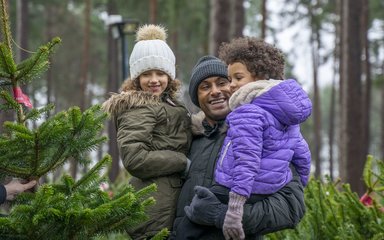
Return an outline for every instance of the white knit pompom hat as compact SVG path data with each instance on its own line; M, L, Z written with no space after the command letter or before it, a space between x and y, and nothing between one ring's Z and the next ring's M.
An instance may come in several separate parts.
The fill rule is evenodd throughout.
M168 74L171 79L175 79L175 55L165 41L167 36L165 28L160 25L144 25L139 28L136 34L136 43L132 51L129 62L130 68L131 79L135 79L140 76L143 72L150 70L160 70Z

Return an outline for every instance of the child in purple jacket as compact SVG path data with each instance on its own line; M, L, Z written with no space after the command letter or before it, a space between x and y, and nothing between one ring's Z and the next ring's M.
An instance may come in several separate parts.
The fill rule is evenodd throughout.
M284 67L284 56L280 50L260 39L252 37L236 38L229 43L224 43L220 48L220 57L228 66L228 76L232 95L229 101L229 106L232 112L226 117L227 131L215 169L215 180L217 184L209 188L221 202L229 204L224 220L223 229L224 238L234 240L246 238L242 227L243 205L247 203L255 203L276 192L292 180L291 163L300 176L303 186L307 185L311 164L311 154L307 143L301 134L299 124L305 121L311 114L312 104L307 94L295 80L274 80L283 79ZM204 239L205 234L209 231L209 226L202 226L186 220L178 228L180 239Z
M221 150L220 156L216 166L215 179L218 185L213 187L212 191L218 193L222 185L229 190L228 208L223 225L223 232L226 239L244 239L244 234L241 221L243 213L243 206L252 194L267 195L278 191L292 179L292 174L289 166L291 162L301 177L302 184L306 186L310 172L311 158L309 147L301 133L299 124L303 122L310 116L312 107L311 102L307 94L295 80L274 80L283 79L284 65L284 56L280 50L260 39L249 37L233 39L230 43L223 44L220 49L220 56L228 65L228 72L232 94L229 104L232 111L225 120L229 128Z
M311 166L311 154L307 143L301 134L299 124L305 121L311 114L312 104L307 94L295 80L275 80L283 79L284 67L284 56L280 50L260 39L249 37L235 39L229 43L221 45L220 56L228 66L228 74L232 95L229 101L229 106L232 111L225 120L229 128L221 150L220 156L216 166L215 179L218 185L226 187L229 191L228 210L224 219L223 232L226 239L244 239L244 234L241 221L243 214L243 205L252 194L271 194L276 192L292 179L292 174L289 166L291 162L299 174L304 187L307 184Z

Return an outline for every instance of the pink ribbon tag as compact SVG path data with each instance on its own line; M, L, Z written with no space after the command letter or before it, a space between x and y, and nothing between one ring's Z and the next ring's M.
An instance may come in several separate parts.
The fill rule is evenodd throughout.
M31 102L30 101L29 97L23 93L20 87L14 87L13 90L14 95L14 99L19 103L21 103L25 105L26 107L31 108L33 107Z

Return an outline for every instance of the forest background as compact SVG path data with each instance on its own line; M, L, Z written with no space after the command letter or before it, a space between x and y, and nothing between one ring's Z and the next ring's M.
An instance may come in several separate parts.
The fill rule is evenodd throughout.
M217 55L218 46L222 43L243 35L259 37L283 49L287 57L286 78L296 78L310 94L313 104L312 117L301 127L312 151L313 175L320 179L327 175L332 179L340 178L344 182L350 183L353 190L362 194L365 188L361 177L367 153L383 159L384 151L384 13L384 2L380 0L333 1L325 0L145 0L13 0L8 2L11 22L18 60L25 59L34 48L58 35L63 43L58 47L48 72L23 90L30 98L35 108L50 103L55 103L57 112L76 105L83 109L104 101L110 92L116 92L125 77L124 59L128 57L134 43L134 33L119 38L114 34L113 15L119 15L124 19L134 20L141 24L151 23L162 24L168 29L168 43L175 52L177 64L177 77L183 81L183 100L192 112L198 111L190 102L186 91L191 69L199 57L208 54ZM109 144L101 147L93 156L96 161L107 152L113 157L109 176L112 182L122 173L116 145L113 125L109 124L104 134L110 136ZM63 172L69 172L75 177L85 171L72 161L69 165L49 176L54 180ZM11 113L0 112L0 134L3 121L15 119ZM125 45L127 54L122 54Z

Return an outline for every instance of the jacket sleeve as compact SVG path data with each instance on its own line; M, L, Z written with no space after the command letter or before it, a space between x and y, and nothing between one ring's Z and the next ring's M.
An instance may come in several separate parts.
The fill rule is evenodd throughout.
M305 186L306 186L308 182L310 172L311 164L311 155L309 147L307 143L300 133L300 140L297 145L293 155L292 162L300 176L301 181L304 187Z
M2 184L0 184L0 204L3 204L6 200L6 196L7 194L5 186Z
M256 204L246 204L244 208L243 227L246 234L262 234L262 235L288 228L294 228L301 220L305 213L304 193L300 178L293 166L291 166L293 177L292 181L277 192L269 196L263 200L255 203Z
M260 110L259 108L247 105L250 107L240 107L231 114L228 119L229 126L228 135L231 139L232 143L232 148L234 157L234 161L232 173L233 179L233 185L231 191L244 196L249 197L251 193L255 176L256 176L260 168L261 160L261 156L263 141L262 137L263 135L263 117L259 114Z
M182 153L170 150L162 149L157 150L152 146L153 130L157 123L157 119L155 111L149 107L143 107L145 108L131 109L130 111L126 111L119 115L116 120L117 128L117 141L124 166L128 171L132 175L139 178L144 179L168 175L184 171L187 165L187 157Z

